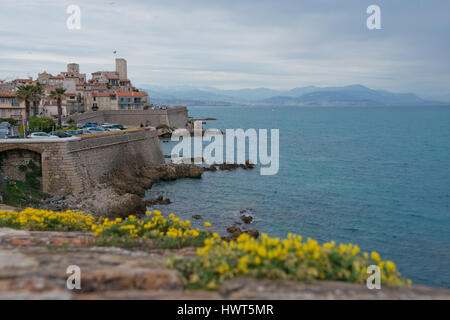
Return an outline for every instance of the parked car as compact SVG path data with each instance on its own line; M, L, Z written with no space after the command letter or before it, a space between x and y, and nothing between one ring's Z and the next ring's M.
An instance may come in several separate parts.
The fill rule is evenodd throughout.
M73 136L78 135L83 135L85 130L81 129L79 130L68 130L65 132Z
M110 130L100 127L90 127L86 129L89 133L94 134L92 133L97 133L106 132Z
M99 125L96 123L88 123L84 125L84 128L91 128L96 127Z
M4 128L0 127L0 139L6 139L7 135L9 134L9 130L8 128Z
M8 130L11 126L12 125L8 122L1 122L0 124L0 128L8 128Z
M57 136L48 134L44 132L34 132L27 136L27 138L32 139L41 139L56 138L60 138Z
M102 125L102 128L106 129L110 131L119 131L122 129L112 126L114 125Z
M60 138L67 138L72 136L72 135L66 132L60 131L53 131L49 134L56 136Z
M128 128L120 124L112 124L111 126L114 128L121 129L119 130L124 130L128 129Z

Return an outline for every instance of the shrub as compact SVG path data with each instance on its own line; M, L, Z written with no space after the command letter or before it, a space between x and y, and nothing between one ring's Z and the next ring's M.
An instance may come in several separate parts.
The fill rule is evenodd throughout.
M130 216L124 220L118 219L111 221L106 219L97 224L92 227L99 239L96 245L115 245L126 244L126 246L133 245L140 245L141 241L151 239L153 244L158 247L165 248L180 248L190 246L202 246L205 239L212 236L218 237L218 235L205 230L193 229L189 220L183 221L171 214L169 215L169 219L164 218L159 210L154 210L153 212L149 211L144 218L138 219L134 216Z
M28 208L20 212L0 211L0 227L6 227L19 229L32 230L70 231L87 231L91 229L91 225L95 222L95 218L89 215L84 214L81 212L74 212L69 210L65 212L56 212L30 208Z
M7 122L11 125L13 126L17 125L17 120L16 120L12 118L0 118L0 123L3 122Z
M34 117L29 120L29 128L32 132L35 131L41 131L46 132L48 133L52 131L54 126L54 121L50 118L44 118Z
M271 238L264 234L260 239L251 238L248 234L243 233L236 241L226 242L219 239L206 239L204 247L197 249L197 257L189 260L178 258L172 258L170 266L177 269L182 273L187 287L194 289L200 288L217 289L224 281L240 276L249 276L257 278L264 278L284 280L328 280L343 281L363 284L369 275L365 273L368 266L374 264L379 266L381 271L381 282L387 285L393 285L410 283L409 280L401 279L394 263L390 261L382 261L377 252L372 252L370 257L366 252L361 256L359 246L341 244L337 246L334 242L328 242L320 246L316 240L309 239L303 243L301 236L290 234L287 239Z

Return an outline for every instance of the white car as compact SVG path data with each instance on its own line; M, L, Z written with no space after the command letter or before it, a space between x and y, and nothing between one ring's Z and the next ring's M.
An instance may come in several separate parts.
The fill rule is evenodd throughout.
M87 128L86 131L91 134L100 133L109 131L110 130L100 127L90 127L92 128Z
M102 128L107 129L109 131L121 131L121 129L117 128L113 125L109 125L110 124L106 125L102 125Z
M34 139L45 139L52 138L59 139L59 137L45 133L46 132L34 132L27 136L27 138Z

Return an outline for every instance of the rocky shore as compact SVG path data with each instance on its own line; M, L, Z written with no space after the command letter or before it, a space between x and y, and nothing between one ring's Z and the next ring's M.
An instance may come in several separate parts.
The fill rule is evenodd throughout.
M142 199L145 195L145 191L151 188L154 183L161 181L167 181L185 178L199 179L205 171L232 170L239 168L246 169L251 169L255 166L248 161L244 164L214 164L208 167L204 167L192 164L178 164L172 163L155 166L150 165L141 167L138 166L126 167L121 170L115 170L104 176L100 183L94 185L89 191L76 195L68 194L47 198L39 207L43 209L56 211L73 210L79 210L97 216L101 216L113 218L120 217L125 217L131 214L140 215L145 214L146 206L157 204L167 204L171 202L166 199L156 199L152 201L146 201Z
M131 214L139 215L145 214L147 203L142 199L145 194L145 190L150 189L155 182L173 180L183 178L200 178L204 171L204 168L195 165L181 164L175 164L171 163L158 166L151 166L127 168L111 172L102 179L102 182L95 186L87 192L75 195L66 195L48 198L40 208L50 210L79 210L97 216L101 216L113 218L120 217L125 217Z

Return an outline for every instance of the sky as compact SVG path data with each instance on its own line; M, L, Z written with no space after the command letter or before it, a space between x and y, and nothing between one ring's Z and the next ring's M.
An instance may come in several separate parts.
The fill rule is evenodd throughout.
M62 0L0 0L0 80L36 76L40 72L45 71L56 74L65 70L68 62L78 62L82 73L90 73L101 70L114 70L114 57L125 57L128 62L128 75L135 86L186 86L228 89L266 87L276 89L287 89L312 85L321 86L341 86L356 84L397 92L411 92L427 97L450 94L450 0L341 0L337 1L313 0L171 0L155 1L113 0L68 1ZM366 25L368 5L377 4L381 10L381 30L369 30ZM68 29L66 23L70 15L66 12L68 5L78 5L81 11L81 29Z

